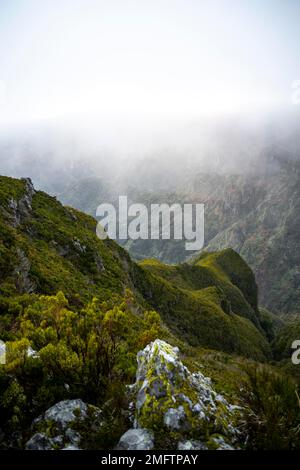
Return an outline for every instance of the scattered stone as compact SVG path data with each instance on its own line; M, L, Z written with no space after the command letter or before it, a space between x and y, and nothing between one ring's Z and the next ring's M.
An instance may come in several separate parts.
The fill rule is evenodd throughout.
M216 393L213 389L211 379L198 372L192 374L179 358L179 350L160 340L156 340L138 353L138 364L135 384L128 387L130 398L130 412L133 428L124 433L119 440L116 450L152 450L155 442L157 448L162 448L170 442L180 450L204 450L208 449L229 450L240 448L242 434L239 430L239 425L242 415L242 409L235 405L230 405L223 395ZM103 420L101 410L78 399L61 401L50 408L33 423L34 434L26 445L26 449L47 450L53 449L70 450L84 449L88 441L86 431L90 435L95 433L96 445Z
M200 441L190 440L186 440L188 441L180 441L178 444L178 450L207 450L207 447Z
M117 450L149 450L153 449L154 445L154 437L152 432L148 430L139 428L140 429L130 429L125 433L121 437L117 446Z
M81 420L87 417L87 405L80 399L75 399L73 400L65 400L60 402L56 404L50 408L41 416L35 420L35 424L43 420L46 421L51 421L57 424L61 429L66 429L67 425L75 420Z
M86 251L86 246L81 243L79 239L75 238L73 241L73 244L76 249L81 253L85 253Z
M29 450L78 450L82 448L82 444L84 437L83 433L87 431L96 435L103 423L101 419L102 413L100 409L94 406L86 404L80 399L74 399L61 401L50 408L42 415L35 420L32 427L37 431L26 444L25 448Z

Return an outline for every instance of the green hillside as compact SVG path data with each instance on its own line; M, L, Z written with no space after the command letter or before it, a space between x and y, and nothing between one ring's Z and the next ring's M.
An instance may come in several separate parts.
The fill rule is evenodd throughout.
M270 357L270 349L260 325L257 309L257 289L253 273L238 255L230 249L223 252L203 255L192 264L185 264L169 266L154 260L144 260L140 264L142 271L137 277L138 287L151 305L159 311L166 323L172 327L176 334L194 345L200 345L229 352L234 352L261 360ZM234 267L236 275L232 275Z
M256 283L252 271L239 255L230 249L211 253L203 253L188 263L167 265L155 260L145 260L139 263L133 262L127 252L112 240L101 241L95 235L96 219L63 205L54 198L34 189L30 180L0 177L0 339L6 342L7 364L0 366L0 428L6 431L0 439L0 448L23 448L31 435L32 421L48 408L61 400L78 398L102 408L106 424L97 436L97 449L112 447L129 425L126 385L134 381L137 353L157 337L181 348L184 362L192 372L202 370L212 378L215 388L236 403L250 407L248 426L252 439L248 446L270 448L284 435L281 448L292 446L292 432L298 419L294 380L282 373L279 368L267 364L272 357L270 341L274 341L275 329L281 326L271 314L258 308ZM275 420L271 408L264 406L274 400L278 402L279 415ZM286 416L283 428L280 412ZM88 448L94 448L95 443L88 441Z
M62 289L71 306L79 307L94 296L105 299L113 293L121 296L126 288L132 289L139 303L157 309L170 329L193 345L200 345L251 356L257 359L269 358L269 349L260 327L257 312L257 290L254 277L250 269L237 254L230 250L217 254L204 255L192 264L169 266L154 262L145 261L138 265L131 261L126 251L112 240L100 241L95 234L96 219L68 207L64 207L54 198L42 192L35 192L29 181L0 177L1 203L1 278L0 287L2 312L7 311L7 306L18 296L26 294L55 294Z

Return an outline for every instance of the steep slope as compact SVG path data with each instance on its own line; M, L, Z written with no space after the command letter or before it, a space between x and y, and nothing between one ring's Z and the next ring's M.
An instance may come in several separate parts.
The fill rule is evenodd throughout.
M263 360L269 356L269 347L260 327L257 306L257 297L255 280L251 271L238 255L231 251L201 257L194 264L174 266L157 265L150 262L136 265L124 250L111 240L101 241L95 235L96 220L71 208L63 207L56 199L34 189L30 180L17 180L1 176L0 181L1 202L0 215L1 238L0 243L1 256L0 289L0 312L4 314L13 309L13 302L19 295L55 294L62 289L72 307L80 307L94 296L104 300L114 295L122 295L127 287L133 290L138 304L155 308L172 331L190 343L241 354Z
M247 214L239 218L231 225L218 233L207 245L207 249L216 250L230 246L242 255L254 271L260 290L260 302L270 310L287 313L299 312L300 306L300 244L300 167L294 164L287 167L286 170L275 176L268 181L264 198L258 200Z
M30 180L17 180L1 176L0 183L1 204L0 208L1 244L1 257L0 292L2 296L9 296L26 293L38 293L49 294L56 293L62 286L70 301L76 303L80 298L85 299L97 294L104 289L111 290L121 293L124 287L130 283L128 272L123 268L123 264L129 263L129 258L126 252L115 243L109 240L102 242L95 235L96 220L73 209L64 207L53 197L39 191L35 191Z

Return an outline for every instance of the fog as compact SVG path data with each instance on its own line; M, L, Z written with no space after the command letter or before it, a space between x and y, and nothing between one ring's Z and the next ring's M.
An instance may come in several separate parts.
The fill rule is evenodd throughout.
M299 27L300 5L297 0L244 0L201 0L155 0L151 2L144 0L43 0L13 0L0 3L0 173L12 176L30 176L36 186L55 194L62 192L66 186L83 177L99 177L121 190L128 185L154 189L170 189L197 172L259 173L277 171L276 158L280 155L290 159L299 158L299 105L297 98L297 81L300 77L300 56L297 49L300 39Z
M126 190L127 185L145 189L174 189L186 179L191 178L198 172L253 174L271 173L278 170L277 157L292 160L300 159L299 112L288 113L281 112L276 116L266 115L263 120L238 117L206 119L173 123L165 126L148 123L148 126L127 124L103 125L86 127L86 123L66 129L66 126L47 125L24 128L4 135L0 138L1 174L16 177L31 177L37 188L56 194L62 193L69 184L85 177L98 177L109 185L118 186L119 191Z

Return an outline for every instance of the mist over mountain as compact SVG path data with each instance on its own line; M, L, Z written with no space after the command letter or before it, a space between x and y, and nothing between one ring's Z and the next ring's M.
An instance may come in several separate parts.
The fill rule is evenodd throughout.
M63 193L67 186L84 177L98 177L105 181L109 189L119 194L130 186L140 189L153 190L170 190L185 186L196 172L208 172L224 174L271 174L279 170L278 159L299 160L300 137L299 132L300 112L295 111L273 116L267 115L263 118L228 118L204 119L188 123L172 122L164 123L161 127L151 122L144 122L137 125L122 123L91 123L89 128L66 127L61 123L51 123L2 133L0 140L0 173L17 177L29 176L37 187L54 194Z
M233 248L245 258L256 274L259 285L259 297L262 305L280 313L295 313L300 309L299 276L299 187L300 138L298 112L273 117L266 116L264 120L244 119L206 120L166 129L156 133L153 125L147 131L140 125L134 134L130 126L123 126L127 133L122 133L118 127L109 134L105 128L103 134L91 130L75 134L74 129L67 132L54 127L45 126L33 132L13 133L0 140L1 173L18 177L30 177L38 188L57 196L63 203L95 216L98 205L107 202L117 205L119 195L127 195L129 203L143 203L149 208L152 203L205 203L205 249L214 250ZM166 240L137 240L119 241L135 259L154 258L169 263L184 262L192 255L184 249L184 240Z

